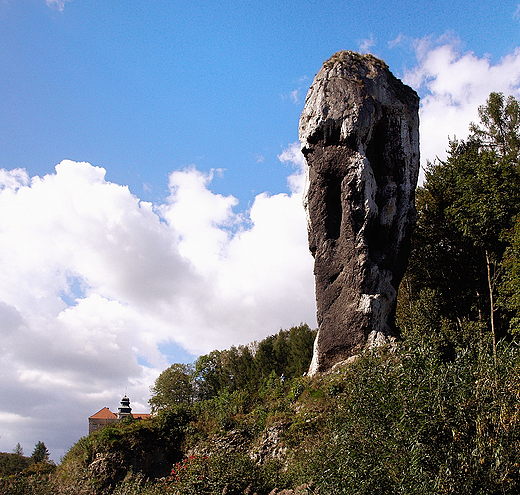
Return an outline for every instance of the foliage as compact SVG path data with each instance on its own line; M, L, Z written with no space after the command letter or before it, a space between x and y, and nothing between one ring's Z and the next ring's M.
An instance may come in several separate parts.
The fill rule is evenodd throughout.
M400 319L428 291L434 291L440 317L455 324L458 332L462 331L464 321L487 323L495 344L499 337L505 336L508 326L508 315L497 310L501 308L515 310L514 304L502 303L500 307L496 304L497 288L510 278L508 272L515 263L515 251L507 248L511 238L506 235L515 226L515 218L520 212L520 172L518 159L519 127L519 104L513 97L506 99L499 93L492 93L484 106L479 109L480 125L471 124L472 133L467 141L451 141L447 161L438 161L428 166L425 183L417 192L418 223L412 242L413 246L408 270L404 278L399 303ZM502 291L505 297L511 297L511 285ZM512 262L508 265L504 256L507 251Z
M325 435L319 446L310 456L304 455L293 465L312 478L320 493L368 494L517 493L520 487L520 473L518 467L518 450L520 446L520 404L518 400L520 353L517 345L502 343L498 350L499 361L498 378L495 373L492 353L470 348L458 349L453 362L446 362L429 339L417 336L408 340L393 358L382 358L376 354L368 354L343 371L343 391L335 396L336 408L329 418Z
M247 390L253 394L264 386L272 373L279 377L283 374L287 380L297 376L302 376L308 369L312 356L312 350L316 332L311 330L305 323L287 330L280 330L278 334L268 336L260 342L246 346L232 347L228 350L222 351L215 350L208 354L199 357L195 364L195 378L197 386L199 400L206 400L216 396L223 391Z
M473 123L470 126L470 130L475 137L486 147L499 155L512 161L518 164L518 160L520 149L520 103L511 95L506 98L502 93L492 92L485 105L479 107L479 114L481 125Z
M504 308L512 313L509 325L509 329L512 334L517 335L520 333L520 218L517 218L514 227L506 234L509 245L506 250L503 263L504 269L504 277L500 289L501 300L499 301Z
M48 462L50 454L44 443L40 441L39 440L35 446L35 447L31 456L31 459L33 463Z
M194 398L193 368L189 365L176 363L172 365L160 374L151 390L152 395L149 402L153 412L175 404L184 403L191 403Z
M394 351L369 352L328 376L294 378L283 383L274 375L271 384L264 387L256 399L250 401L247 390L223 391L211 399L161 410L154 419L119 424L116 428L107 428L82 439L69 451L56 471L35 489L37 477L2 479L4 493L156 495L163 494L256 493L260 495L301 486L295 493L318 494L514 494L520 491L520 349L519 344L502 342L497 346L498 365L495 370L491 346L482 346L478 338L461 339L447 358L442 339L443 328L434 314L403 330L404 339ZM152 459L166 459L168 469L162 475L151 469ZM464 322L466 335L474 336L475 330L470 322ZM166 446L177 448L176 456L166 456ZM207 431L212 410L216 429ZM434 293L424 298L434 309Z
M280 466L275 462L270 462L262 466L254 462L249 456L238 453L230 457L224 453L210 456L191 456L174 465L169 479L165 486L174 493L180 493L187 495L208 495L218 493L234 494L255 493L259 495L267 495L275 488L281 486L283 476L280 470Z
M12 475L19 473L28 467L30 460L22 455L15 453L0 453L0 477Z
M67 453L62 460L58 475L65 486L78 485L87 490L94 490L99 493L108 493L130 473L141 473L148 478L154 478L166 475L170 470L171 465L182 457L180 448L187 426L192 419L192 413L187 405L181 404L160 410L153 418L123 422L103 429L79 440Z

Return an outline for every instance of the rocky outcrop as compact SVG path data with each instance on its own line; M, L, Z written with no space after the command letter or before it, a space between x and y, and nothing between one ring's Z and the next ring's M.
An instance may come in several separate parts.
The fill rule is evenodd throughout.
M314 272L319 327L310 374L327 371L335 364L359 353L363 348L390 342L397 336L394 321L397 290L405 270L409 253L410 238L416 219L414 198L419 169L419 98L415 92L393 76L384 62L370 55L361 55L346 51L337 53L322 66L309 90L300 120L299 135L307 166L307 184L304 204L307 213L309 247L315 259Z
M283 423L279 423L267 427L263 433L257 446L249 453L252 460L259 464L265 464L267 461L275 459L281 462L285 461L287 449L283 444L282 437L289 425Z

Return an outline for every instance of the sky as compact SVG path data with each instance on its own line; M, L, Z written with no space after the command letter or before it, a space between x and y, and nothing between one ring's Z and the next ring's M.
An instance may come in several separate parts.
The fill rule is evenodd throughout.
M371 53L386 61L393 73L421 95L421 163L444 158L449 138L463 139L491 90L520 97L520 5L517 1L359 0L210 1L174 0L0 0L0 451L11 452L19 442L28 456L38 441L44 441L56 462L88 429L87 418L105 406L116 412L121 397L127 392L134 412L149 412L150 387L160 372L174 362L191 363L201 354L254 341L304 322L316 328L312 255L308 251L303 201L304 165L298 140L298 122L309 86L324 61L340 49Z

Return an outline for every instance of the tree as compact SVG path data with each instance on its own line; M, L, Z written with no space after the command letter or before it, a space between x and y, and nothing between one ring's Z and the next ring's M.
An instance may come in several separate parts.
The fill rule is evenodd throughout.
M420 288L418 292L426 286L439 294L446 311L443 316L456 317L461 328L461 319L474 319L477 311L479 321L489 321L495 350L497 341L496 290L503 273L503 259L506 248L504 233L513 228L515 216L520 212L520 180L518 154L520 149L519 104L513 97L506 99L499 93L492 93L484 106L479 107L480 125L470 124L471 136L465 141L451 141L447 161L429 165L424 186L418 190L417 201L419 218L417 231L414 236L412 256L409 273L405 280ZM450 303L456 314L449 314Z
M496 349L497 331L495 321L496 302L495 287L499 277L497 269L501 264L506 246L502 240L502 233L511 228L513 219L519 211L520 199L520 178L517 167L508 158L507 153L501 156L494 150L483 148L477 140L457 145L450 158L455 171L455 185L458 194L450 208L455 222L460 230L481 252L485 263L490 307L489 315L495 353Z
M509 244L506 250L503 263L504 271L504 276L500 288L500 304L508 311L512 313L509 325L509 329L512 334L520 334L520 217L517 217L515 225L506 235Z
M258 378L263 381L269 376L273 370L279 376L283 370L278 369L275 353L274 346L276 339L274 334L263 339L258 345L255 355L255 367Z
M286 375L288 379L289 379L301 376L308 371L309 366L312 359L314 342L317 331L312 331L308 325L303 323L296 327L292 327L289 331L288 339L289 353Z
M222 363L224 374L229 381L227 388L230 392L240 389L251 389L254 381L254 367L253 357L250 350L247 346L241 346L237 347L233 346L228 350L222 352Z
M209 399L218 395L219 391L230 386L230 379L229 375L224 368L223 359L223 351L215 350L208 354L200 356L195 363L195 378L197 390L197 397L202 400Z
M194 390L193 367L190 365L177 363L172 365L160 374L151 390L152 397L148 400L153 412L175 404L182 403L191 403L194 399Z
M45 442L38 441L36 444L32 454L31 457L32 462L36 464L41 462L45 463L49 462L49 458L50 454L44 443Z
M23 448L22 448L20 443L18 442L14 449L13 448L13 453L14 453L18 455L23 456L24 454Z
M486 286L481 276L481 266L476 261L478 257L478 251L470 240L465 238L453 219L452 213L449 209L457 196L456 192L454 171L449 162L437 161L433 163L428 163L423 186L418 188L416 195L416 204L418 216L417 223L412 239L412 247L408 268L399 291L399 312L409 311L422 294L430 294L435 291L439 313L443 317L455 322L461 329L463 320L474 319L483 319L483 311L482 298L486 291ZM404 297L408 301L403 304Z
M486 105L481 106L478 111L481 123L480 125L473 123L470 124L470 130L474 138L480 141L483 146L493 151L502 158L505 157L514 162L518 163L520 149L520 103L511 95L506 99L502 93L492 92L486 102Z

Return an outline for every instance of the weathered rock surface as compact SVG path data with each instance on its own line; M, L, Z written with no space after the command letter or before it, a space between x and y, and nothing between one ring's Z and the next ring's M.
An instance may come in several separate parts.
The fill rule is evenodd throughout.
M359 353L363 348L390 342L397 336L394 321L397 290L405 270L409 254L410 238L416 218L414 199L419 169L419 98L414 91L392 75L384 62L370 55L361 55L351 52L338 52L322 66L309 90L300 120L299 135L307 166L307 186L304 202L307 214L309 247L315 259L314 272L319 327L310 374L327 371L335 364Z

